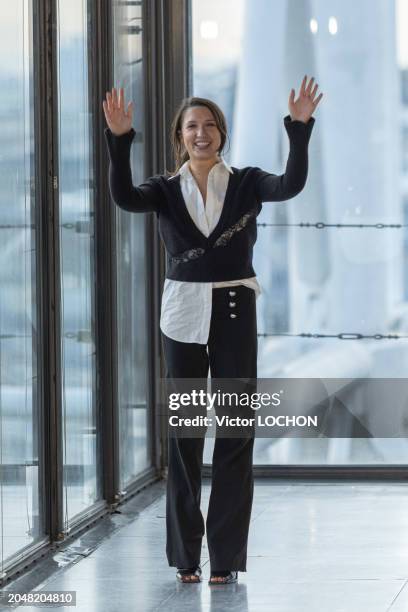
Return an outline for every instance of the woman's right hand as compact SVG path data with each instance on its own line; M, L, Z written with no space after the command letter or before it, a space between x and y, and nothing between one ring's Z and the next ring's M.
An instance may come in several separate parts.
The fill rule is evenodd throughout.
M106 92L106 100L103 100L103 108L107 124L112 133L117 136L124 134L129 131L132 127L133 102L130 101L127 106L127 111L124 110L125 101L124 100L124 92L123 88L119 88L119 97L117 94L117 90L113 87L111 92Z

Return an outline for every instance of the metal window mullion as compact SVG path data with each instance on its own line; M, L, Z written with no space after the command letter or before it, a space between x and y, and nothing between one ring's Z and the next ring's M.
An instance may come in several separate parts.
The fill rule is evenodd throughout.
M61 315L59 221L58 154L58 104L56 0L47 0L38 4L39 34L38 69L38 79L33 85L38 88L39 94L36 98L37 181L39 198L37 204L38 222L37 226L38 266L40 285L39 297L40 303L39 307L41 320L39 337L41 361L43 413L43 457L45 490L39 492L45 496L45 527L52 540L62 539L63 525L63 460L62 429L61 377Z
M169 136L172 119L182 99L188 95L189 85L190 47L189 18L190 4L189 0L155 0L149 4L154 6L154 23L149 31L149 39L156 45L151 49L150 78L155 96L154 115L151 120L156 124L155 140L155 154L152 160L152 170L157 174L173 168L172 150ZM154 271L155 317L150 321L154 331L154 345L157 356L155 360L155 378L165 378L165 362L161 344L160 316L161 289L163 285L166 272L166 257L165 250L158 237L157 221L155 217L152 221L154 231L153 246L156 257ZM165 415L160 415L160 410L155 410L156 464L164 475L167 463L167 424ZM156 384L156 393L160 393L160 386ZM159 402L161 398L156 394L155 403Z
M96 4L88 0L94 26L94 35L90 45L89 77L90 81L90 99L94 110L92 114L93 126L94 176L95 246L96 303L95 307L96 329L95 345L96 359L96 406L99 434L97 459L100 463L102 472L102 495L110 506L114 506L120 500L119 431L119 423L117 357L117 302L115 246L116 232L115 212L110 200L108 180L108 159L104 134L105 122L102 106L102 102L113 83L113 3L109 0L102 0Z

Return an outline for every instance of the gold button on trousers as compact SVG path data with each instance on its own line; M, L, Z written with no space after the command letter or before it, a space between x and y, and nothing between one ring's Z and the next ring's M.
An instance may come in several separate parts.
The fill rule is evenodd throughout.
M166 507L166 551L169 565L181 568L192 568L200 562L202 539L206 528L211 568L216 569L246 571L248 533L253 499L253 453L254 437L216 437L214 443L211 491L206 526L200 509L201 493L201 473L203 458L204 438L169 437L168 473ZM243 285L232 287L212 288L212 311L209 337L207 345L181 342L171 339L162 333L167 378L207 378L210 371L211 378L234 378L257 379L257 337L256 298L254 290Z

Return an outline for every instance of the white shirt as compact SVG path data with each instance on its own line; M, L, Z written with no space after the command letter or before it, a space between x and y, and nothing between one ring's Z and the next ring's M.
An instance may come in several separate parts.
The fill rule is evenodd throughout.
M261 288L255 276L247 279L213 282L193 282L165 279L162 297L160 328L166 336L178 341L192 343L207 344L210 329L212 306L212 289L216 287L234 286L242 284L252 288L256 294L256 298L261 294ZM214 165L209 172L207 183L207 196L205 205L196 181L190 171L188 159L181 167L175 176L180 175L180 184L184 200L190 215L198 228L207 237L216 226L219 220L223 206L230 173L234 171L221 156L221 161Z

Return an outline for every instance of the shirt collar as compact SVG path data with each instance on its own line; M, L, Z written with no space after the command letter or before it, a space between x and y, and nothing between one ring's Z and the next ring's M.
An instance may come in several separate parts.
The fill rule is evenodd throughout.
M188 180L189 179L194 179L189 169L188 164L189 160L188 160L182 164L177 173L169 178L169 181L179 175L184 178ZM224 158L220 155L220 161L216 164L215 164L211 170L215 167L219 166L226 170L233 175L233 169Z

